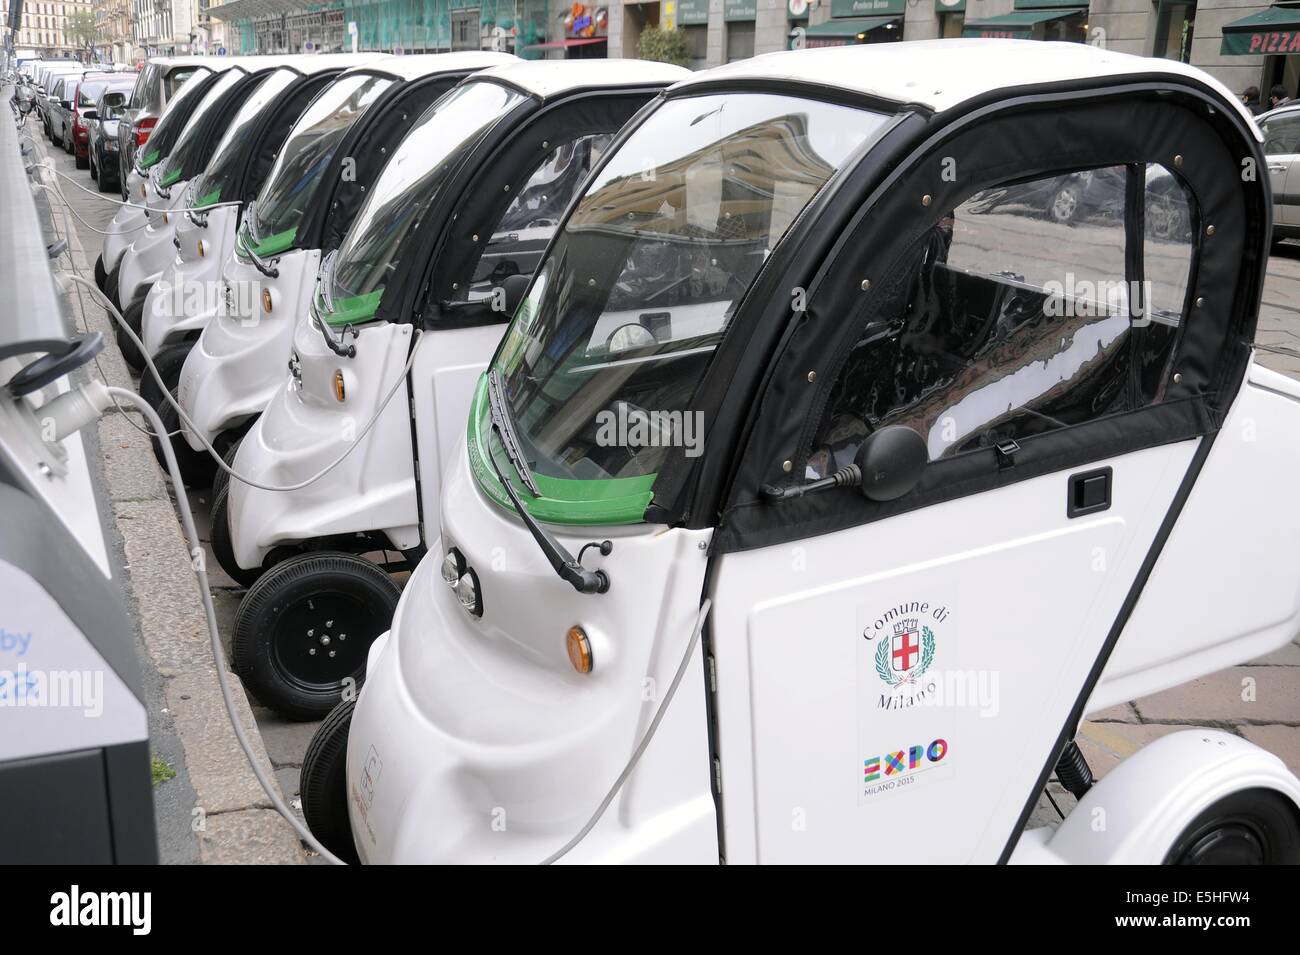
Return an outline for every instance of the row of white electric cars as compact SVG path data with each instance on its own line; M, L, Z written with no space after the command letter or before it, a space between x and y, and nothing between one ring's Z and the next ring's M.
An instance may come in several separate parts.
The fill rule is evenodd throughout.
M1300 467L1300 385L1251 360L1272 212L1268 182L1234 172L1263 158L1258 130L1227 89L1193 68L1071 44L951 40L775 53L696 74L647 61L523 61L500 54L230 59L186 82L140 149L98 273L133 331L121 335L191 484L212 484L212 549L227 574L247 587L232 633L232 663L250 691L291 718L324 718L304 761L301 790L310 828L338 857L368 861L875 862L889 857L880 827L907 827L910 862L1272 862L1300 860L1300 784L1276 757L1222 732L1175 733L1151 744L1095 784L1073 738L1086 713L1261 655L1300 631L1300 572L1289 557L1300 519L1286 504ZM1080 801L1058 828L1024 831L1026 819L1053 773ZM1064 221L1050 205L1066 187L1087 205Z

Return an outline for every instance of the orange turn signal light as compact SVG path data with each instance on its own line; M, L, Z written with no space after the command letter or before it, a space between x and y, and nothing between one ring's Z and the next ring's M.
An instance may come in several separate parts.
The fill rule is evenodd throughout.
M576 625L568 629L566 637L566 649L570 662L579 673L584 674L591 673L593 666L593 659L590 641L582 628Z
M335 397L340 403L344 401L345 397L344 378L342 370L336 370L333 381Z
M264 310L268 314L272 312L272 297L269 289L264 288L262 291L262 303Z
M203 243L201 239L197 241L197 251L200 258L205 257L205 248Z

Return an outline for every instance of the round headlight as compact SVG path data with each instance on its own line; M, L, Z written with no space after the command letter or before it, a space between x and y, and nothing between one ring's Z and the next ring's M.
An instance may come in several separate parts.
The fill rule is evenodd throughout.
M455 587L456 594L461 604L467 611L476 616L482 614L481 601L477 581L472 571L467 571L460 578Z
M459 557L455 551L449 551L446 555L442 565L441 572L443 580L450 586L455 587L458 582L461 575L461 566Z

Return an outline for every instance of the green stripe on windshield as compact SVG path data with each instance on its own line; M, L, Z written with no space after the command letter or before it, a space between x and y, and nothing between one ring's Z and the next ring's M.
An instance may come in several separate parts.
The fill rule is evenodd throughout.
M470 464L480 488L498 505L513 513L514 508L489 461L484 457L484 448L490 448L504 474L509 477L522 503L537 520L549 523L576 525L600 525L641 523L651 499L656 474L625 478L582 480L555 478L531 472L542 496L534 498L518 478L503 451L498 453L499 441L491 437L490 410L487 398L486 374L479 379L469 417L467 438Z
M253 242L247 234L247 228L241 229L238 235L240 246L239 253L247 255L248 251L259 258L264 259L278 255L292 247L296 234L296 227L269 236L260 242Z
M218 188L199 198L194 201L194 208L201 208L218 203L222 189Z
M148 169L157 163L162 157L159 149L154 149L140 159L140 165L141 169Z
M182 170L178 168L170 171L160 179L159 184L164 187L171 185L180 179L182 174Z
M372 320L377 312L384 289L381 288L364 295L334 300L334 310L326 310L318 292L317 299L317 312L328 325L339 326L350 324L359 324Z

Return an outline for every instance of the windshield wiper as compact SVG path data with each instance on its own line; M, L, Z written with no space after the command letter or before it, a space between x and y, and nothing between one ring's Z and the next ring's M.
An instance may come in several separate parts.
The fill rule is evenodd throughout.
M578 592L586 594L608 592L610 585L609 577L603 570L589 571L552 535L533 517L520 500L512 484L501 470L489 445L484 449L484 453L505 490L515 510L538 544L547 560L558 575L573 586ZM488 374L487 389L492 431L496 433L510 462L529 491L536 497L542 496L519 449L517 437L504 396L499 371L493 368ZM580 553L593 546L606 556L612 551L612 542L604 541L585 545Z

